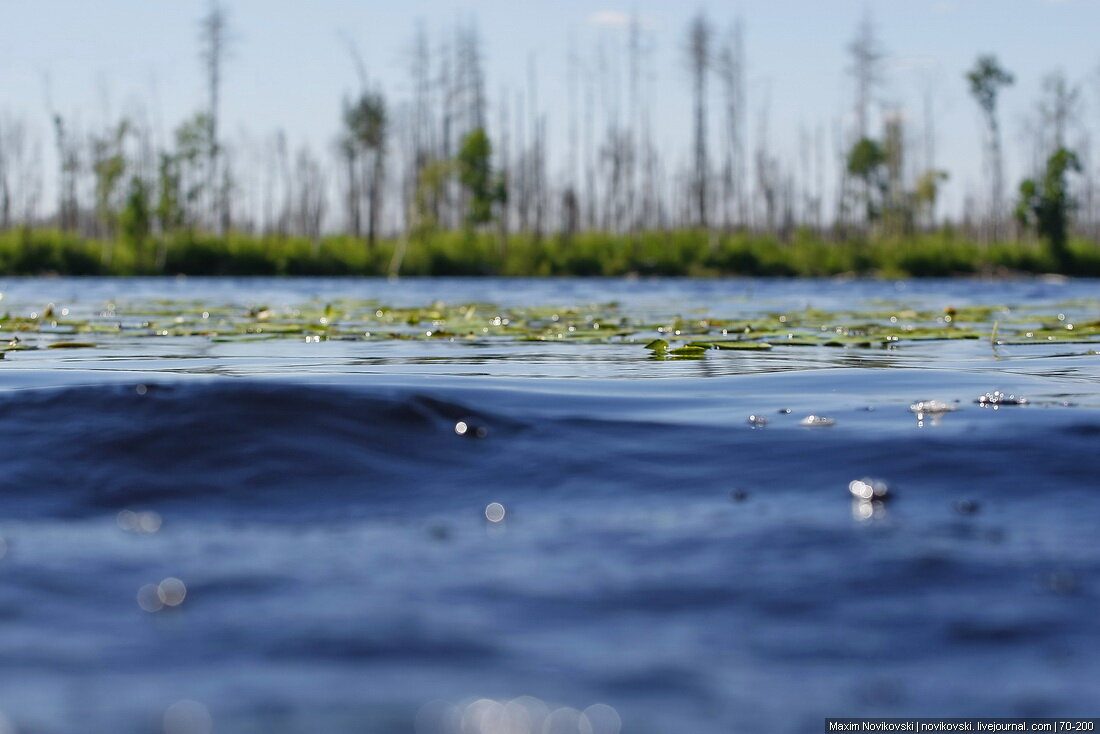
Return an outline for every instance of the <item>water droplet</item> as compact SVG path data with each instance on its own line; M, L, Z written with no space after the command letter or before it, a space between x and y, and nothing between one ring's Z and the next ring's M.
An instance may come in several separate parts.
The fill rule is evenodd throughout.
M953 508L958 514L965 515L975 514L979 511L980 507L979 503L969 500L959 500L953 503Z
M158 513L149 511L145 512L135 512L131 510L122 510L117 514L116 521L120 529L129 532L144 534L153 534L159 531L162 525L162 518Z
M924 414L940 414L950 412L957 410L956 406L940 401L932 400L926 401L919 401L910 405L909 410L919 415Z
M213 723L212 718L206 706L196 701L186 700L176 702L166 709L163 719L164 734L210 734L213 730Z
M867 501L874 500L882 501L888 499L891 495L889 486L885 481L867 478L856 480L849 482L849 490L852 495L859 500Z
M148 534L153 534L159 531L162 525L162 519L160 515L154 512L144 512L138 514L137 522L138 528L141 532Z
M506 515L506 509L501 503L494 502L485 507L485 516L488 521L492 523L499 523L503 521Z
M879 520L885 517L886 511L886 506L884 502L876 500L866 500L854 499L852 502L852 514L854 519L860 522Z
M155 613L163 609L164 604L159 598L157 585L151 584L146 584L140 588L137 594L137 605L144 611L150 613Z
M598 703L585 708L583 716L587 719L593 734L620 734L622 726L621 718L614 708L606 704Z
M182 604L187 594L187 590L183 581L177 578L169 577L160 582L157 588L157 596L161 603L169 607L176 607Z
M1024 405L1028 402L1026 398L1016 396L1011 394L1007 394L999 390L996 390L977 397L976 403L984 407L992 407L996 408L1001 406L1016 405Z
M459 436L470 438L481 439L486 437L488 432L486 428L482 426L476 426L466 421L460 421L455 424L455 433Z
M575 709L563 707L555 710L549 714L543 722L542 729L543 734L582 734L591 728L583 714Z

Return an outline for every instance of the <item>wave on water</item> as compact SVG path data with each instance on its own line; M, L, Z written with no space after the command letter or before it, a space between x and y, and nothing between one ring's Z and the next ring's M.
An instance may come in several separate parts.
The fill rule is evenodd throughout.
M423 394L297 386L292 388L241 381L232 383L104 386L10 392L0 397L0 451L10 488L5 505L18 498L26 510L78 514L145 503L233 504L261 512L284 503L307 503L303 509L336 502L341 494L365 496L372 504L409 499L419 493L414 477L465 462L478 452L476 432L491 427L517 433L524 424L456 402ZM455 432L461 421L472 427L469 438ZM18 505L7 509L9 514L22 512Z
M1096 409L1043 400L985 408L973 401L993 385L945 394L930 371L824 371L625 385L498 381L308 384L299 381L193 380L10 391L0 395L0 532L0 711L21 730L51 734L79 730L146 734L180 711L212 720L216 732L352 732L372 734L592 734L815 730L826 716L1062 715L1085 702L1098 675L1096 589L1100 579L1094 445L1100 422ZM951 402L937 421L910 413L910 402L927 397ZM834 422L809 428L801 421L811 408ZM916 394L866 405L875 390Z
M846 482L853 473L877 472L937 489L968 483L979 491L997 482L1004 493L1047 479L1079 480L1091 471L1092 439L1100 426L1092 411L1035 407L984 410L975 406L943 419L944 425L919 431L904 405L872 412L847 406L836 429L806 429L802 414L781 412L752 425L738 411L746 396L729 397L724 387L736 381L713 380L714 395L658 396L644 386L613 397L524 389L419 389L414 387L324 386L241 380L115 385L12 391L0 395L0 452L8 487L0 502L8 516L86 515L138 505L177 504L192 512L239 512L268 517L414 509L420 503L461 503L464 491L497 489L507 492L562 489L573 494L585 479L592 494L670 488L708 492L730 483L766 483L776 491L811 488L815 482ZM1037 445L1036 436L1051 429L1060 439Z

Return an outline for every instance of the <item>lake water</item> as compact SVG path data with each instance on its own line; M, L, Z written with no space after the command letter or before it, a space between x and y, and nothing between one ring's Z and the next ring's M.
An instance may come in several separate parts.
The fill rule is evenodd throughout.
M1100 358L1087 343L992 345L989 339L907 342L885 349L776 346L768 352L712 352L704 359L654 360L639 340L586 343L501 339L255 340L148 334L145 324L80 337L96 348L12 350L0 364L0 549L0 732L488 734L636 734L824 731L825 716L1096 716L1100 670L1100 461ZM272 311L348 298L395 307L480 302L501 308L617 305L642 320L703 315L733 319L804 309L859 311L1005 305L1081 323L1100 321L1097 281L527 280L192 279L0 279L0 312L40 318L47 304L66 316L130 323L171 303ZM887 501L858 501L848 485L866 476L889 484ZM71 338L60 327L17 334L24 348ZM979 406L977 396L996 390L1028 399L1025 405ZM954 411L918 417L910 404L938 400ZM827 416L830 427L802 426L808 415Z

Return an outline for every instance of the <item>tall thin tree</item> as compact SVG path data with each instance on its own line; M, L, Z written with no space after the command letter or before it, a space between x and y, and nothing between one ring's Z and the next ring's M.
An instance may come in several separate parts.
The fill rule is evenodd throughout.
M870 136L870 110L877 91L883 80L882 63L885 55L878 38L873 18L869 11L862 18L857 27L856 34L847 49L851 58L849 70L855 85L855 104L856 142Z
M712 64L712 53L713 27L705 14L701 11L691 21L688 28L687 49L688 62L691 75L694 101L694 169L692 173L692 195L695 224L703 228L708 227L709 165L707 149L707 83Z
M207 195L209 199L209 215L214 227L222 235L227 227L228 193L222 185L221 158L221 147L219 141L220 106L223 69L228 43L228 14L220 0L210 0L209 10L200 22L200 57L206 78L208 98L207 108L208 140L206 180Z
M743 139L745 122L743 26L739 19L730 29L723 41L716 60L716 73L720 82L724 99L725 127L725 158L722 176L723 189L722 193L725 215L725 226L730 229L737 223L744 225L744 164L745 152Z
M991 231L994 241L999 238L999 224L1003 214L1004 188L1004 175L1000 128L997 108L999 96L1002 89L1014 83L1014 76L1003 67L994 55L983 55L978 58L974 66L966 75L970 92L979 106L987 127L988 138L986 147L991 174Z

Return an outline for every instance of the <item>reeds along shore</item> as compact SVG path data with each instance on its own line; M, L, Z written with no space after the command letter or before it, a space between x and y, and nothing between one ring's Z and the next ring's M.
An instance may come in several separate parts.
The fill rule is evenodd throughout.
M0 273L11 275L154 275L507 276L828 276L854 274L888 277L934 277L983 274L1050 273L1100 277L1100 245L1082 239L1070 240L1069 257L1059 264L1039 241L1021 240L984 244L943 231L897 238L869 238L829 241L807 232L797 232L786 242L772 235L743 233L720 234L691 230L648 232L631 235L588 233L537 237L515 233L507 237L488 232L441 232L405 240L381 239L372 247L364 240L340 235L317 238L179 233L164 238L96 240L51 230L19 229L0 234Z

